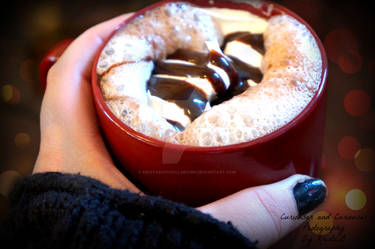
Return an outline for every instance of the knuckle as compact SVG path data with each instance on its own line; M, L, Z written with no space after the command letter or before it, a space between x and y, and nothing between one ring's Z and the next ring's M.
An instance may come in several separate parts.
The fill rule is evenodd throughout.
M98 29L98 25L97 25L88 29L81 35L83 38L93 42L98 42L100 44L104 42L104 39L102 38Z
M260 187L255 189L255 194L260 204L264 209L268 219L272 221L272 228L274 230L269 232L272 233L276 236L276 239L280 239L282 236L282 226L278 210L280 205L269 191Z

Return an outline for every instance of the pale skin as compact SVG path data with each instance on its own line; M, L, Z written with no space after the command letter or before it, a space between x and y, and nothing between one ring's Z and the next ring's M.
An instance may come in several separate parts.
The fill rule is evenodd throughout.
M34 168L33 173L53 172L76 173L94 178L114 188L125 189L137 193L141 193L139 189L122 174L115 166L101 136L98 122L96 117L90 85L90 75L94 57L105 40L114 29L131 14L126 14L92 27L77 38L67 49L53 67L49 71L47 79L47 88L43 99L40 116L41 134L41 141L39 154ZM292 189L297 182L301 182L310 177L302 175L294 175L282 181L272 184L246 189L225 198L198 208L197 209L225 222L230 221L245 236L253 241L257 239L259 248L266 248L273 244L301 224L303 220L280 219L283 213L289 215L298 215L297 207L293 196Z

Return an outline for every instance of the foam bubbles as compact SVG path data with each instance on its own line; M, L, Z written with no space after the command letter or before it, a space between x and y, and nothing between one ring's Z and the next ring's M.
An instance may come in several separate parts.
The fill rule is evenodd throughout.
M264 77L261 83L257 86L250 88L242 94L233 98L229 101L213 107L210 111L204 113L193 122L184 132L176 134L175 140L182 144L205 146L217 146L238 143L252 140L261 137L274 131L287 123L300 113L309 102L317 89L320 81L322 67L319 49L308 29L291 17L283 15L272 18L264 35L265 37L266 52L263 63L264 67ZM229 124L225 121L236 119Z
M262 62L263 80L259 85L250 88L243 93L206 111L196 119L182 132L176 132L170 124L147 105L141 96L142 90L147 97L144 85L152 70L149 66L142 67L138 65L134 68L124 66L111 68L114 64L128 60L137 62L146 59L158 60L165 59L166 54L172 53L176 48L181 48L207 51L205 41L216 41L222 44L223 34L218 24L218 17L213 19L202 10L188 5L181 6L175 3L169 3L151 12L147 12L144 17L135 19L132 23L127 25L114 36L103 51L98 64L98 72L106 73L101 83L103 94L107 99L107 104L117 117L133 129L151 137L176 143L203 146L219 146L249 141L265 135L281 127L298 115L309 102L316 91L320 82L322 68L320 51L312 35L306 27L290 16L282 15L271 18L264 28L264 33L266 52ZM133 85L138 90L130 89ZM144 76L136 76L138 73ZM129 82L129 86L124 82ZM140 82L140 87L136 86Z

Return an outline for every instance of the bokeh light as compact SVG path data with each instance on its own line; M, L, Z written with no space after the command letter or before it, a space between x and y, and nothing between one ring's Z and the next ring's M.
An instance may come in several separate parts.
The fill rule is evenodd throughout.
M22 177L21 174L14 170L9 170L2 172L0 175L0 194L6 197L7 197L10 192L12 189L16 181Z
M344 52L338 57L338 64L340 68L344 73L351 74L357 73L361 68L363 63L362 58L358 51L356 50L348 50Z
M365 205L367 201L367 199L365 194L362 190L358 189L352 189L346 194L345 201L347 206L351 209L357 211L357 210L361 210Z
M341 169L336 169L324 174L324 179L328 189L328 194L327 199L325 203L327 207L332 208L330 207L340 208L345 207L345 199L346 193L356 185L352 185L354 179L353 174L348 172L349 167L345 168L339 168ZM339 167L343 164L339 163L341 164L337 164L337 167ZM329 165L333 167L333 164Z
M340 56L346 56L344 55L348 53L348 51L357 51L358 49L358 41L356 37L350 30L344 29L336 29L332 31L326 36L326 37L324 41L324 45L326 49L328 58L333 62L335 63L339 63L339 60Z
M340 156L345 159L353 159L356 153L360 148L361 146L359 142L356 138L349 136L345 136L339 141L337 146L337 150Z
M15 104L19 102L20 98L20 94L18 90L15 86L8 84L6 84L1 87L1 98L3 102L11 104Z
M312 232L316 234L317 235L325 235L331 232L332 228L333 228L334 222L333 216L329 212L323 211L317 211L312 217L309 222L309 226Z
M24 147L30 144L31 139L29 134L22 132L17 134L16 135L14 139L14 141L17 147Z
M366 172L373 171L375 166L375 152L373 149L369 148L365 148L361 149L355 154L354 161L356 167L361 171Z
M353 116L362 116L366 114L369 110L370 106L370 98L368 94L362 90L356 89L357 90L352 90L347 93L344 99L344 105L346 112Z
M12 86L8 84L3 86L2 85L1 91L2 95L2 99L4 102L8 102L12 99L13 95L13 86Z
M50 4L44 4L39 6L33 14L32 20L34 21L35 29L36 27L38 31L51 32L57 30L61 24L62 20L61 14L61 9L59 5L52 3L48 3Z

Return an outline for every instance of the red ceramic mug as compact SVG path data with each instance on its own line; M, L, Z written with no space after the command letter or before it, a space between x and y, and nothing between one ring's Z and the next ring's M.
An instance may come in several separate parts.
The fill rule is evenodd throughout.
M323 137L325 122L327 59L322 43L309 25L293 12L277 4L265 2L257 5L224 1L208 1L184 0L202 7L221 7L245 10L266 18L283 13L287 14L297 19L308 28L315 38L320 50L322 61L322 73L321 80L318 90L310 102L297 117L279 129L267 135L249 142L225 146L213 147L204 147L177 145L160 141L142 134L135 131L120 121L110 110L105 103L97 79L96 68L100 53L104 46L98 52L92 70L92 89L98 117L103 133L112 153L123 168L135 179L141 184L144 191L151 194L160 195L169 199L186 203L193 206L205 204L228 195L245 188L275 182L296 173L312 175L316 175L321 162ZM45 86L47 72L71 41L67 39L51 49L43 59L40 66L41 84ZM171 0L160 2L141 10L123 22L124 25L146 11L154 8ZM118 30L114 30L108 39L114 34Z

